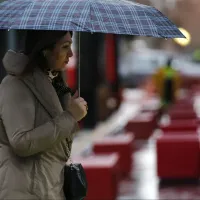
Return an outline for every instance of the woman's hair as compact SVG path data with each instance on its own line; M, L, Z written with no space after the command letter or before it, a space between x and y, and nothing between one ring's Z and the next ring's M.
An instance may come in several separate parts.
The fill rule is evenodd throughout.
M46 59L43 54L43 50L47 49L52 50L55 46L55 44L68 32L64 31L54 31L44 30L46 31L38 30L28 30L26 36L25 43L25 47L24 52L28 57L29 55L29 62L25 69L23 74L29 73L33 71L34 67L36 66L40 67L43 71L48 67ZM72 31L71 33L70 31L71 36L73 35Z

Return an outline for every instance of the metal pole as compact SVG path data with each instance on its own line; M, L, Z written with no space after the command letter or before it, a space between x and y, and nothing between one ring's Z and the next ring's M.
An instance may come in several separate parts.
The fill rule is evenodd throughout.
M81 39L81 34L82 33L78 32L78 52L79 50L78 57L78 93L80 98L80 91L81 93L80 88L80 80L81 82L80 78L81 80L80 73L80 67L81 63L80 65L81 59L81 53L80 49L81 45L80 43Z

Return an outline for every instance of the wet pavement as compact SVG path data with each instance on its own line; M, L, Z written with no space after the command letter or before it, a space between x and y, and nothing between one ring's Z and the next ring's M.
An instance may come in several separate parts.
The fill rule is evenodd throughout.
M129 178L127 178L120 183L119 190L119 194L117 200L200 200L200 185L197 181L195 182L191 181L171 182L163 182L157 177L156 172L156 161L155 140L151 139L150 141L146 142L140 142L137 149L133 155L133 168Z

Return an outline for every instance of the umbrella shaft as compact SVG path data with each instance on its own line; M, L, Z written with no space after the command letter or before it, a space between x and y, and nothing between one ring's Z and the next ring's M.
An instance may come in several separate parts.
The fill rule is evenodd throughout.
M81 46L80 44L81 40L81 34L82 33L78 32L78 52L79 50L78 55L78 88L79 98L80 96L80 78L81 80L80 75L80 67L81 63L80 65L81 59L80 45Z

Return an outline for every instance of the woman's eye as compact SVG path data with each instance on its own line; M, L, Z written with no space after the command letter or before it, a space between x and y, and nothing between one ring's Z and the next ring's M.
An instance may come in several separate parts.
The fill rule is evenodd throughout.
M70 46L66 45L62 47L65 49L68 49L69 47Z

